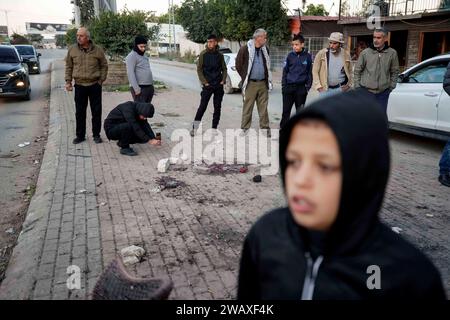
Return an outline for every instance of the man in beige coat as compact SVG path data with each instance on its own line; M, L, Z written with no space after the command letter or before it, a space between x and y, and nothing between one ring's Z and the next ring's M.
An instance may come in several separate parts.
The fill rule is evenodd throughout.
M348 91L352 85L352 79L351 58L349 52L343 49L344 40L343 33L335 32L329 36L329 48L325 48L318 52L315 58L312 71L313 75L313 88L318 91L322 95L328 95Z

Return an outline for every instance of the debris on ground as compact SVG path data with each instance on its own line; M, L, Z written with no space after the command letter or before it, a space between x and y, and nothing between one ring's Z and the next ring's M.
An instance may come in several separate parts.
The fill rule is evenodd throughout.
M173 189L186 186L186 184L182 181L180 181L176 179L171 177L165 176L166 177L161 177L156 179L156 182L159 186L161 190L162 191L166 189Z
M159 173L166 173L170 166L170 159L161 159L158 163L158 164L157 168Z
M154 127L158 127L160 128L165 127L165 124L161 122L155 122L157 123L152 123L151 126Z
M0 155L0 158L6 159L19 157L20 155L21 154L16 154L12 152L13 153L2 155Z
M182 116L180 114L169 112L171 113L165 113L161 114L162 116L167 117L178 117Z
M25 142L18 145L19 148L23 148L30 145L32 143L28 142Z
M142 248L134 245L129 247L121 249L121 256L124 264L128 266L136 264L142 261L143 256L145 255L145 250Z
M82 189L78 191L78 194L86 194L89 192L87 190L83 189Z
M171 171L182 172L187 170L189 168L185 165L174 165L170 167L170 169Z
M194 170L195 172L200 174L219 175L225 176L227 174L234 174L241 173L243 174L248 172L248 167L247 165L225 164L219 164L213 163L215 164L208 165L204 163L198 164L200 163L195 163L194 166Z
M100 202L100 206L105 206L108 204L106 202L102 202L101 204Z
M258 183L262 182L262 177L261 175L257 175L253 178L253 182Z
M11 228L7 230L6 229L5 233L13 235L11 234L14 234L14 230L15 229Z
M398 234L400 234L403 230L401 228L397 227L392 227L392 231L393 231Z
M425 215L429 218L433 218L435 216L432 214L427 214Z

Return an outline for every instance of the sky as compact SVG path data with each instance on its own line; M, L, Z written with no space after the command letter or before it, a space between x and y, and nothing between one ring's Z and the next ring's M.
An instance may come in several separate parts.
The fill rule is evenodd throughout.
M26 33L25 24L27 22L54 23L69 24L73 16L73 5L70 4L70 0L0 0L0 25L6 25L6 9L10 31L21 33ZM131 10L136 9L148 11L155 11L159 14L167 12L168 8L168 0L117 0L117 6L119 10L123 9L125 5ZM327 11L335 4L331 12L336 16L339 0L307 0L307 4L316 4L323 3ZM294 14L293 9L300 7L301 0L286 0L284 1L290 10L289 14ZM174 4L180 4L183 0L173 0Z

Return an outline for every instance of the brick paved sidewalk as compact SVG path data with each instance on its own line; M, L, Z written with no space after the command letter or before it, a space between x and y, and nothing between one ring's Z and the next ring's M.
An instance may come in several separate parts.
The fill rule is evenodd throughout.
M89 137L89 142L76 146L71 144L74 134L74 116L73 95L65 92L57 85L63 83L63 62L57 62L52 75L51 136L45 155L54 167L54 177L49 176L38 185L37 196L46 194L47 198L35 227L21 235L0 291L0 298L73 299L87 299L100 272L122 248L135 244L146 249L145 260L129 269L132 274L141 277L167 277L173 280L175 287L169 299L231 299L235 297L239 258L243 239L251 224L267 211L284 204L279 178L275 176L263 177L262 183L256 184L251 180L258 171L251 166L249 173L234 173L223 176L199 174L190 164L185 171L170 171L161 175L156 169L159 160L168 157L174 144L170 142L170 136L175 129L188 128L198 105L199 94L180 89L158 92L154 99L157 114L149 123L163 123L164 127L153 127L162 134L163 146L134 145L139 155L133 158L120 155L116 143L107 141L102 131L105 143L97 145ZM438 264L448 289L450 287L448 263L450 254L449 225L450 193L436 181L436 166L440 153L437 148L423 152L422 147L396 140L392 146L394 153L393 172L382 215L389 224L403 229L403 234L426 252ZM66 268L70 265L78 265L82 270L82 289L69 292L65 284L67 279ZM130 93L104 93L103 119L116 104L132 99ZM240 122L240 112L231 106L224 105L221 128L235 128ZM184 182L187 186L159 191L156 179L169 176ZM209 129L212 116L212 107L205 115L204 124ZM24 229L33 221L33 203ZM55 187L45 189L44 182Z

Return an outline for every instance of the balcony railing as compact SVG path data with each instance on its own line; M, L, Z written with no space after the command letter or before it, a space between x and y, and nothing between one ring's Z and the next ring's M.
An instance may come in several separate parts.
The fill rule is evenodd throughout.
M450 10L450 0L340 0L340 19L351 18L364 18L373 15L373 11L369 13L371 5L379 6L380 12L381 17L399 17L431 12L436 12L442 10Z

